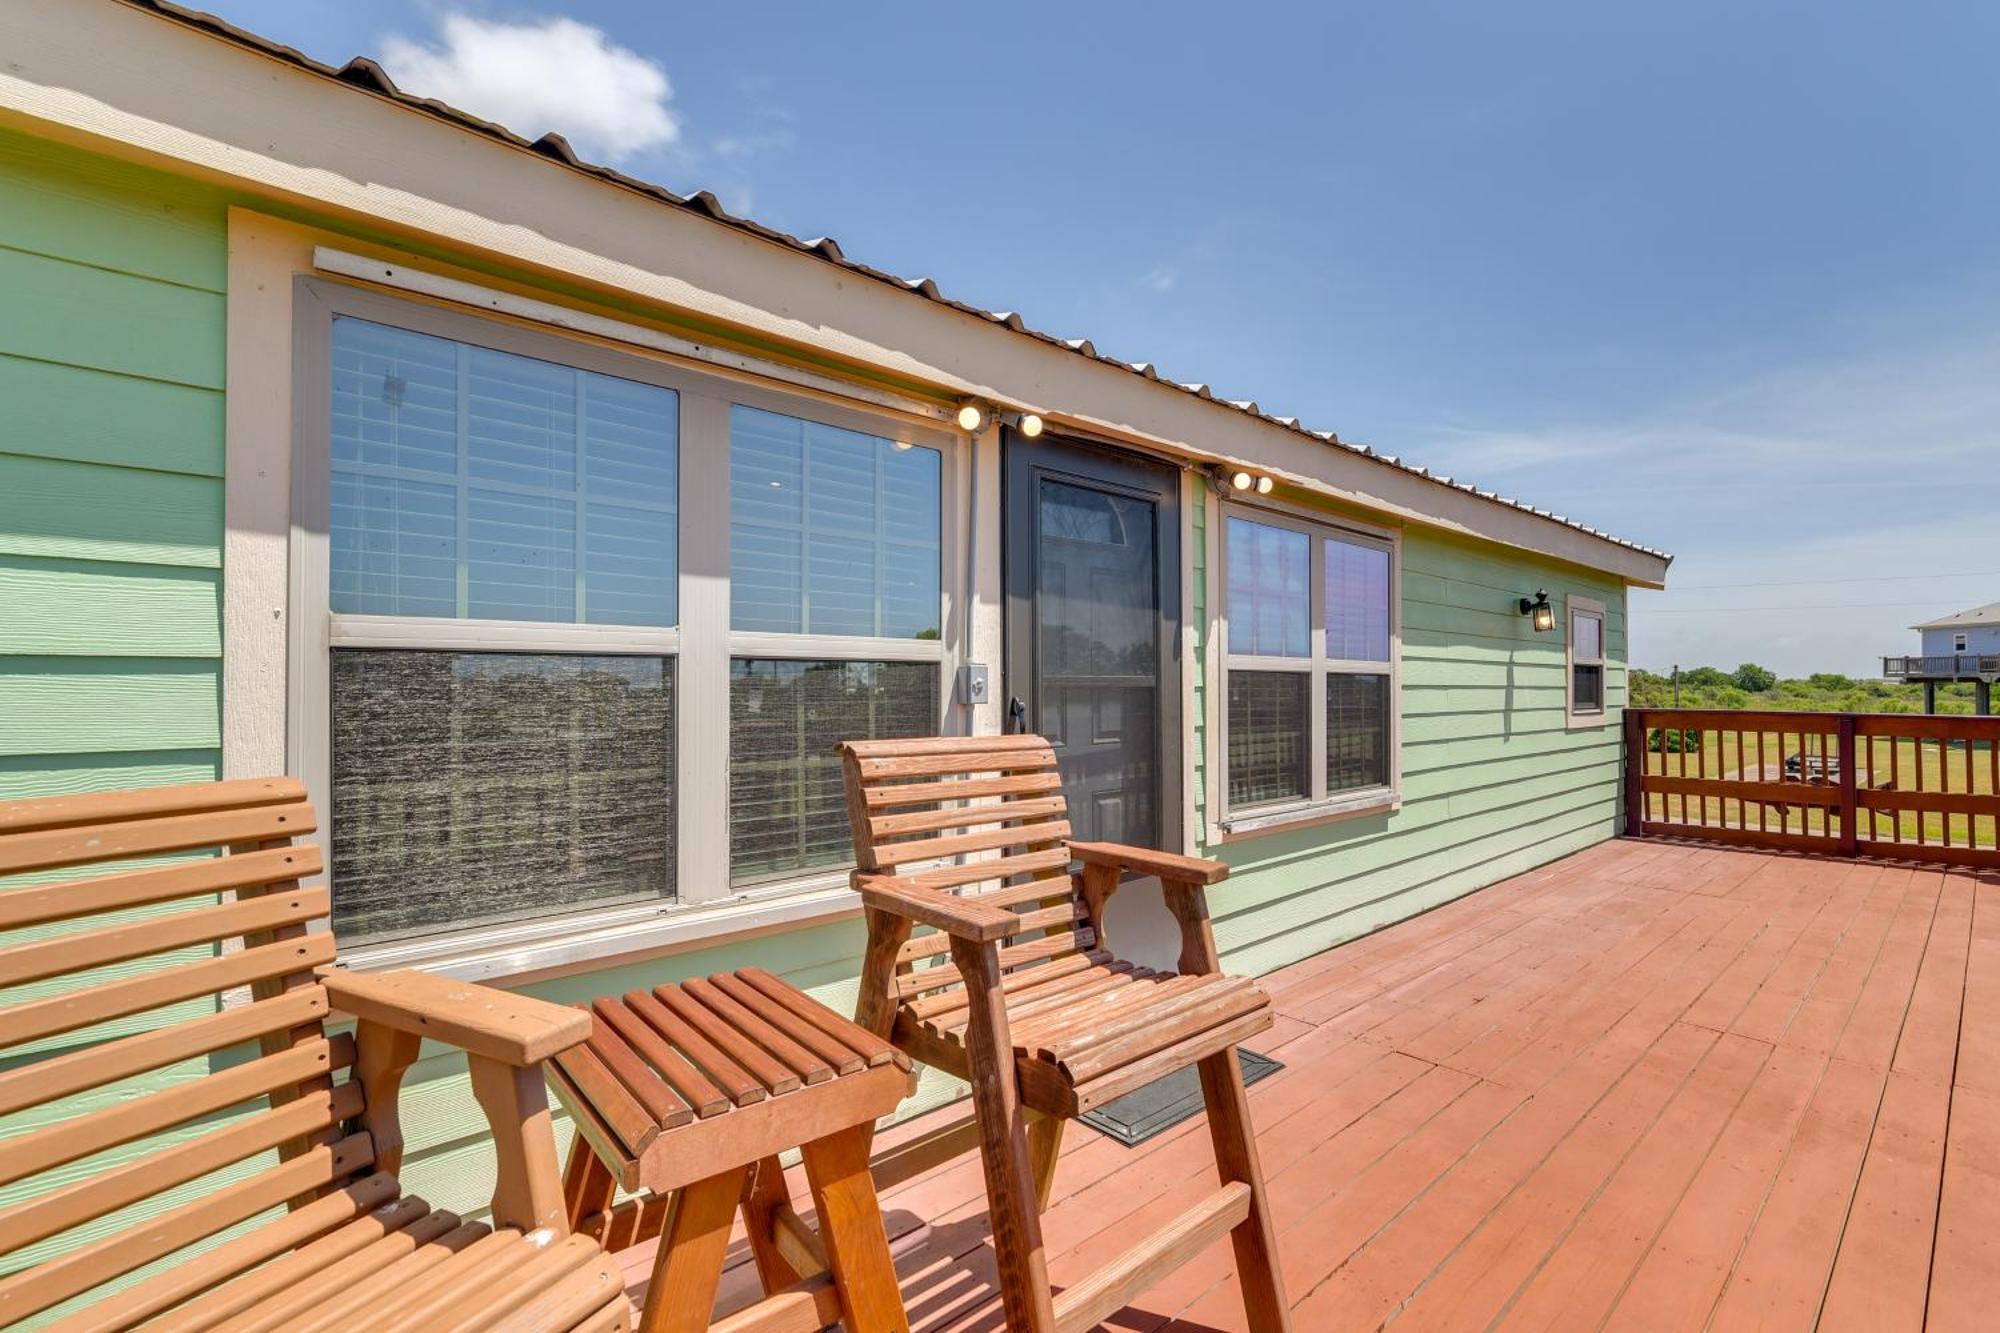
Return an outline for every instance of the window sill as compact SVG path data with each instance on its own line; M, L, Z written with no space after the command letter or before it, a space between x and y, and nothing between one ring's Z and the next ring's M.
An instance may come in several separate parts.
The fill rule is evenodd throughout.
M779 931L803 928L858 915L861 904L842 871L747 891L709 902L663 905L638 915L601 913L566 919L514 922L424 938L366 944L342 951L338 965L362 972L408 968L465 981L516 984L593 971Z
M1369 815L1393 813L1402 807L1400 792L1384 789L1374 789L1325 800L1259 809L1226 818L1217 825L1216 842L1226 842L1271 831L1332 822Z
M1610 725L1611 717L1608 711L1586 714L1569 714L1566 721L1566 731L1594 730L1601 730Z

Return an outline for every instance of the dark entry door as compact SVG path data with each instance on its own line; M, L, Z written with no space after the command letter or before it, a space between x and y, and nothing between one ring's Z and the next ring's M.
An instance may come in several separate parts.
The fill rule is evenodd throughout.
M1175 468L1140 456L1047 436L1031 441L1010 433L1004 448L1005 688L1008 731L1039 731L1055 744L1075 837L1180 849L1180 629L1179 478Z

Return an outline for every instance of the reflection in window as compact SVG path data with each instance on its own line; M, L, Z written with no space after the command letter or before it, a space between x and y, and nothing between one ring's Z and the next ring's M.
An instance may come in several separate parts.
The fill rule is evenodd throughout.
M1227 522L1227 590L1231 651L1244 655L1306 657L1310 651L1310 604L1311 538L1304 532L1231 516Z
M1229 808L1305 799L1310 793L1308 782L1308 675L1304 673L1233 670L1228 677L1227 766Z
M1330 538L1323 541L1326 639L1326 657L1338 661L1386 662L1390 661L1389 554L1387 548Z
M349 942L444 929L477 920L508 920L622 902L668 899L674 895L674 673L671 658L342 649L331 654L333 924Z
M1326 678L1326 789L1329 794L1386 785L1390 779L1389 752L1389 676L1381 674L1330 672Z
M931 663L738 659L731 661L730 734L730 839L732 880L738 882L848 863L852 854L841 767L834 748L842 740L927 736L938 730L939 668Z
M731 623L734 630L896 638L937 638L941 622L941 458L934 450L738 405L731 411Z
M672 390L346 317L335 318L332 331L330 526L330 607L336 613L662 627L676 624L678 401Z

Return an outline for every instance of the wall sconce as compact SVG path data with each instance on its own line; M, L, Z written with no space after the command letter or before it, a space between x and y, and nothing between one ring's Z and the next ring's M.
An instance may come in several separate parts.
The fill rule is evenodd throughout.
M1002 414L1001 420L1015 429L1023 438L1032 439L1040 437L1045 429L1044 419L1038 414L1031 412L1008 412Z
M968 399L961 403L956 412L956 422L959 428L969 433L976 433L985 427L988 417L988 409L984 403Z
M1555 615L1546 590L1538 590L1532 598L1524 597L1517 600L1520 615L1531 617L1533 630L1538 633L1551 631L1555 626Z
M1275 484L1273 478L1244 469L1218 465L1209 472L1211 488L1221 495L1240 494L1254 492L1261 495L1271 495Z

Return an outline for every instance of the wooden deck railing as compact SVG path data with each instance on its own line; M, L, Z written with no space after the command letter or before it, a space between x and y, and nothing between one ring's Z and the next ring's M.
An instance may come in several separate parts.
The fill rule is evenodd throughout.
M1883 656L1883 675L1885 679L1896 680L1932 679L1951 680L1973 679L1982 676L2000 675L2000 654L1960 654L1901 656Z
M1627 709L1625 716L1626 829L1630 836L1678 836L1768 848L1918 860L1979 867L2000 867L2000 718L1976 716Z

